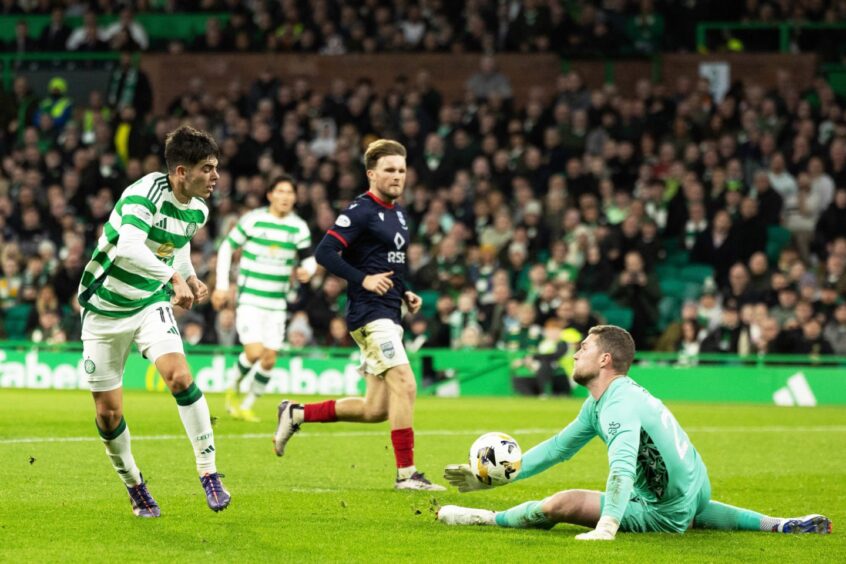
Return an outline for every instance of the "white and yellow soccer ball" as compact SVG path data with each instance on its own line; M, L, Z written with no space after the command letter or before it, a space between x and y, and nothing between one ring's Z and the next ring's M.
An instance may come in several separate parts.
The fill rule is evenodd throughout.
M500 486L510 483L519 475L521 467L522 451L515 439L505 433L491 432L481 436L472 444L469 454L469 465L476 478L484 484L491 486Z

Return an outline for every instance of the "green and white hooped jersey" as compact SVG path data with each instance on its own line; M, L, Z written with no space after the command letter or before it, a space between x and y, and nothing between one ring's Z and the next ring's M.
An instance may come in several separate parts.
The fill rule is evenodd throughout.
M167 284L156 279L125 258L116 258L120 226L130 224L148 233L145 245L158 259L169 266L173 266L175 253L189 243L190 239L207 221L209 212L206 202L199 198L194 198L186 205L176 199L166 174L158 172L146 175L128 187L123 193L111 213L90 260L84 270L78 292L79 302L83 309L114 318L129 317L153 303L169 301L170 293Z
M266 310L283 311L287 309L287 296L291 286L290 279L297 260L297 250L310 250L311 244L311 235L306 222L293 212L281 218L272 215L266 206L245 214L227 236L227 240L233 249L242 248L238 277L238 305L248 305Z

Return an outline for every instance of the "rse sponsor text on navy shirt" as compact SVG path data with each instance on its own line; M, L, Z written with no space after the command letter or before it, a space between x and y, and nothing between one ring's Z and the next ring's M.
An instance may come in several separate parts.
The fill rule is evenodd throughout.
M335 224L326 234L315 252L317 261L331 272L346 279L348 283L348 300L347 321L349 330L353 331L376 319L388 319L401 324L401 307L406 288L404 280L407 272L406 255L410 234L406 216L401 205L383 202L371 192L367 192L354 200L338 217ZM367 290L361 285L365 275L378 274L393 271L393 286L383 297ZM352 269L346 268L339 260L339 255Z

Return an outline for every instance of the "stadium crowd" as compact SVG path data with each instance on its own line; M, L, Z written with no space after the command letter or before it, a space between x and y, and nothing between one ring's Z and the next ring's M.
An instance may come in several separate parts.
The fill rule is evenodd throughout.
M257 51L338 54L411 51L416 52L552 52L569 57L649 55L664 51L695 51L696 23L709 21L772 24L783 22L808 23L837 23L846 21L846 4L841 0L797 0L729 2L714 0L679 2L656 0L605 0L601 2L546 0L481 0L459 1L431 0L412 1L402 0L282 0L278 2L230 0L168 0L100 1L66 0L61 2L14 0L0 1L0 15L51 14L51 23L37 34L30 30L25 18L18 21L14 39L7 41L6 51L22 53L40 50L101 51L131 48L156 51L249 52ZM216 14L208 18L203 33L190 38L152 37L135 16L139 13L198 13ZM778 48L778 30L759 30L717 36L719 43L752 50L770 50ZM822 50L832 47L824 36L801 34L793 29L795 49ZM82 17L80 25L72 28L65 19Z
M217 243L243 213L263 204L268 180L285 171L298 178L298 213L311 225L315 244L334 222L337 212L367 188L360 155L369 141L381 137L397 139L409 149L406 207L414 238L408 254L409 283L427 302L423 313L408 320L406 338L413 347L498 347L522 351L554 351L568 328L580 333L604 318L630 327L640 349L676 351L691 359L701 352L846 354L846 105L821 77L802 92L783 71L772 91L737 80L723 99L716 100L706 79L680 75L670 87L643 80L629 93L610 85L589 90L577 72L564 72L547 86L534 86L525 104L514 103L509 77L498 72L494 55L480 56L479 72L468 78L464 99L447 101L424 70L396 76L392 88L378 93L367 78L349 84L337 78L327 91L318 91L304 78L283 80L265 71L250 85L233 84L223 96L210 95L199 78L190 81L164 114L152 114L151 83L126 52L104 92L93 91L87 100L70 100L64 78L51 79L47 96L38 100L22 75L0 103L0 307L4 336L50 343L79 340L78 280L98 236L122 189L146 173L163 169L163 136L184 121L213 133L221 147L221 176L211 202L212 220L192 239L192 260L199 276L213 289ZM343 318L343 282L321 275L291 296L290 345L351 346ZM180 316L181 329L188 343L236 344L233 309L216 312L206 304Z

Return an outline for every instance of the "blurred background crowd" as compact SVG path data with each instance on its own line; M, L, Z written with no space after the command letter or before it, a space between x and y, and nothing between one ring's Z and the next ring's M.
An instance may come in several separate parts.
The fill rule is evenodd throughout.
M79 340L78 281L102 227L123 189L144 174L163 169L163 139L183 121L213 133L221 146L221 176L211 202L211 220L192 240L192 259L198 275L213 289L217 245L242 214L263 204L268 180L284 171L298 178L298 213L311 225L315 246L346 204L367 188L361 157L369 141L386 136L406 145L409 165L405 204L414 237L408 253L409 284L426 301L422 313L407 319L406 338L410 347L498 348L537 353L524 368L534 370L597 322L606 321L629 327L640 349L671 351L693 360L699 353L846 355L846 103L821 76L801 91L783 70L772 90L736 79L719 99L706 78L678 76L666 86L643 79L629 92L610 84L589 90L579 72L565 71L532 88L525 103L515 103L510 78L497 69L498 51L552 51L572 54L695 49L690 24L695 18L758 21L786 18L823 22L846 20L846 1L667 2L611 0L601 2L509 1L217 1L64 2L0 0L0 14L47 13L52 21L37 37L21 24L6 53L46 50L122 50L106 89L77 100L68 95L67 79L57 74L39 96L21 74L0 95L0 324L4 338L54 342ZM250 84L232 83L224 95L214 96L185 68L184 90L162 114L152 112L152 86L132 52L157 49L171 51L294 51L330 54L385 51L479 52L479 65L459 99L446 99L426 70L385 69L395 75L391 88L378 92L369 79L333 81L324 91L303 78L283 79L265 70ZM345 282L322 275L291 294L288 340L292 346L351 346L343 319ZM213 17L193 42L153 43L134 15L154 11L229 12L225 25ZM188 343L237 344L233 310L214 311L207 303L181 316L181 328ZM71 30L62 19L82 16L83 26ZM100 27L96 15L115 14L114 23Z
M49 26L42 21L36 33L25 18L18 20L14 34L5 47L10 51L103 51L129 48L151 51L185 52L290 52L330 54L393 52L552 52L571 57L650 55L662 52L693 51L696 47L696 23L705 22L836 24L846 21L846 3L842 0L746 0L740 3L717 0L674 1L670 0L369 0L126 0L1 0L0 15L50 15ZM145 14L204 13L202 31L188 41L157 32L153 38L143 23ZM782 38L771 30L759 28L720 33L708 40L708 47L759 51L776 50ZM786 38L794 50L819 52L826 59L845 55L839 28L810 34L792 26Z

